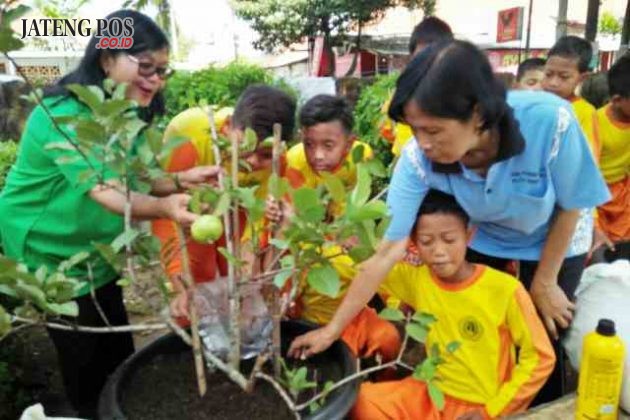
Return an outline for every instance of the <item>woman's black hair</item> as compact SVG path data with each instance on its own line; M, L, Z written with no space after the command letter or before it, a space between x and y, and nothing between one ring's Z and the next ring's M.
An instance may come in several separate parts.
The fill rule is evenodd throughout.
M470 42L456 40L431 45L411 60L398 79L396 90L389 109L389 115L394 121L404 122L404 107L411 99L425 112L435 117L455 119L464 122L470 120L477 111L483 121L482 130L497 128L502 144L517 145L525 145L511 107L507 104L505 86L495 75L485 54ZM515 152L514 147L505 147L504 152ZM498 158L503 158L501 145Z
M296 103L295 99L285 92L277 88L271 86L258 84L249 86L241 95L234 110L232 118L232 127L240 129L251 128L257 135L259 142L273 135L273 125L278 122L282 127L282 140L289 141L293 139L295 125Z
M123 9L112 13L105 18L107 20L115 18L122 19L129 18L133 19L133 45L128 49L105 49L97 48L100 38L92 36L85 50L83 57L76 69L66 75L55 84L44 90L44 97L72 94L64 87L69 84L92 85L102 86L106 76L101 66L100 61L102 55L107 54L114 56L124 53L136 55L146 51L154 51L169 47L169 42L167 36L162 30L150 17L133 10ZM165 112L164 98L162 92L157 92L149 106L140 110L140 116L146 121L151 121L154 116L161 115ZM101 34L106 37L110 35L106 28Z

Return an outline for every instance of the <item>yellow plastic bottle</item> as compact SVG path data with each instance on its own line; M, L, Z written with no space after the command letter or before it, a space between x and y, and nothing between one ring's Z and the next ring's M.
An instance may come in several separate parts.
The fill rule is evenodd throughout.
M578 393L576 419L581 420L617 420L619 401L623 376L625 351L623 341L616 334L614 321L606 319L600 319L595 332L591 332L584 337L579 376Z

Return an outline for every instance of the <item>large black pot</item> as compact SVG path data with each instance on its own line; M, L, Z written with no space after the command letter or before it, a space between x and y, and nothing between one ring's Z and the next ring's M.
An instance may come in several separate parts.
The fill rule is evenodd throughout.
M101 394L99 403L98 412L99 420L127 420L122 408L122 398L130 379L139 368L147 364L154 358L162 354L169 354L190 351L190 347L186 344L173 332L157 339L132 355L110 376ZM352 407L358 394L359 381L355 380L341 387L330 394L321 408L313 413L303 413L303 418L311 420L330 420L343 419ZM326 351L313 357L312 362L318 365L325 364L337 364L345 377L356 373L356 360L345 344L338 340ZM285 353L292 339L313 329L313 325L299 321L284 321L281 328L283 353Z

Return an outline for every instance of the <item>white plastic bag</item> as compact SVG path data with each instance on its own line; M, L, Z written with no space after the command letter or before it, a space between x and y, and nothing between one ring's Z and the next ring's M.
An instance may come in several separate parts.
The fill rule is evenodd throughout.
M565 349L574 368L579 369L583 338L587 334L595 330L599 319L606 318L614 321L617 333L625 343L626 353L625 367L620 404L625 411L630 411L630 260L619 260L612 263L595 264L589 267L584 271L581 281L576 291L576 308L573 321L563 342Z
M78 418L58 417L46 417L42 404L35 404L25 409L21 415L20 420L83 420Z
M210 351L217 356L226 359L229 351L229 307L227 278L223 277L210 282L197 284L193 296L199 316L199 322L200 334L206 351ZM256 356L269 345L272 328L272 322L266 305L260 289L260 284L252 283L241 287L241 316L240 320L241 332L241 358L246 359Z

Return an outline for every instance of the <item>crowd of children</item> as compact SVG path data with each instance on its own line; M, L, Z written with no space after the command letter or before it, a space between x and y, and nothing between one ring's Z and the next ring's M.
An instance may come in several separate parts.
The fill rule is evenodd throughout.
M402 254L380 287L380 293L415 310L434 314L439 320L429 333L426 344L444 346L455 339L465 343L439 370L441 390L446 394L446 406L441 412L434 406L423 383L411 378L395 381L363 384L352 416L359 419L456 419L465 420L493 418L525 410L561 362L555 363L562 355L557 345L553 346L527 290L530 284L478 262L468 247L475 232L468 214L451 195L432 188L424 197L404 252L414 251L420 259L410 260ZM598 110L577 94L579 86L588 77L592 55L590 43L578 37L568 36L558 40L545 58L529 58L519 65L514 88L521 90L544 90L569 101L613 198L585 216L595 218L593 249L605 244L597 257L610 261L616 258L630 258L630 54L620 58L609 71L607 77L610 102ZM281 173L295 189L304 186L315 188L323 184L322 172L334 173L349 190L356 184L356 167L352 151L361 146L364 159L372 159L372 149L354 137L352 110L343 98L319 94L306 102L298 113L301 142L290 148L282 158ZM233 113L226 109L215 114L217 129L226 133L232 130L241 136L245 127L253 127L260 146L247 157L254 170L249 180L261 186L258 194L264 194L271 167L270 149L260 142L271 134L273 122L283 123L283 140L289 140L293 131L295 104L282 91L258 85L245 91ZM358 357L380 354L385 360L394 358L400 348L400 338L395 326L379 318L374 309L365 306L339 336ZM184 112L171 121L166 135L184 135L192 140L175 151L168 164L168 171L176 172L196 166L214 164L206 109L196 108ZM339 256L331 260L342 282L340 296L332 298L320 294L303 281L299 288L298 303L290 315L323 325L331 321L357 271L349 257ZM197 282L213 280L225 264L216 250L218 245L201 245L189 242L193 276ZM436 18L427 18L414 30L409 49L412 58L433 43L449 42L454 38L448 25ZM187 296L181 284L181 264L178 258L170 258L167 268L177 294L171 306L174 316L187 316ZM385 129L396 156L413 136L411 128L401 122L387 121ZM266 221L280 225L290 217L294 203L266 198ZM177 240L171 220L154 221L154 232L161 239L166 253L167 244ZM344 207L329 207L329 221L342 215ZM291 355L303 356L300 345L291 348ZM341 246L325 251L337 255ZM520 270L528 271L526 263Z

